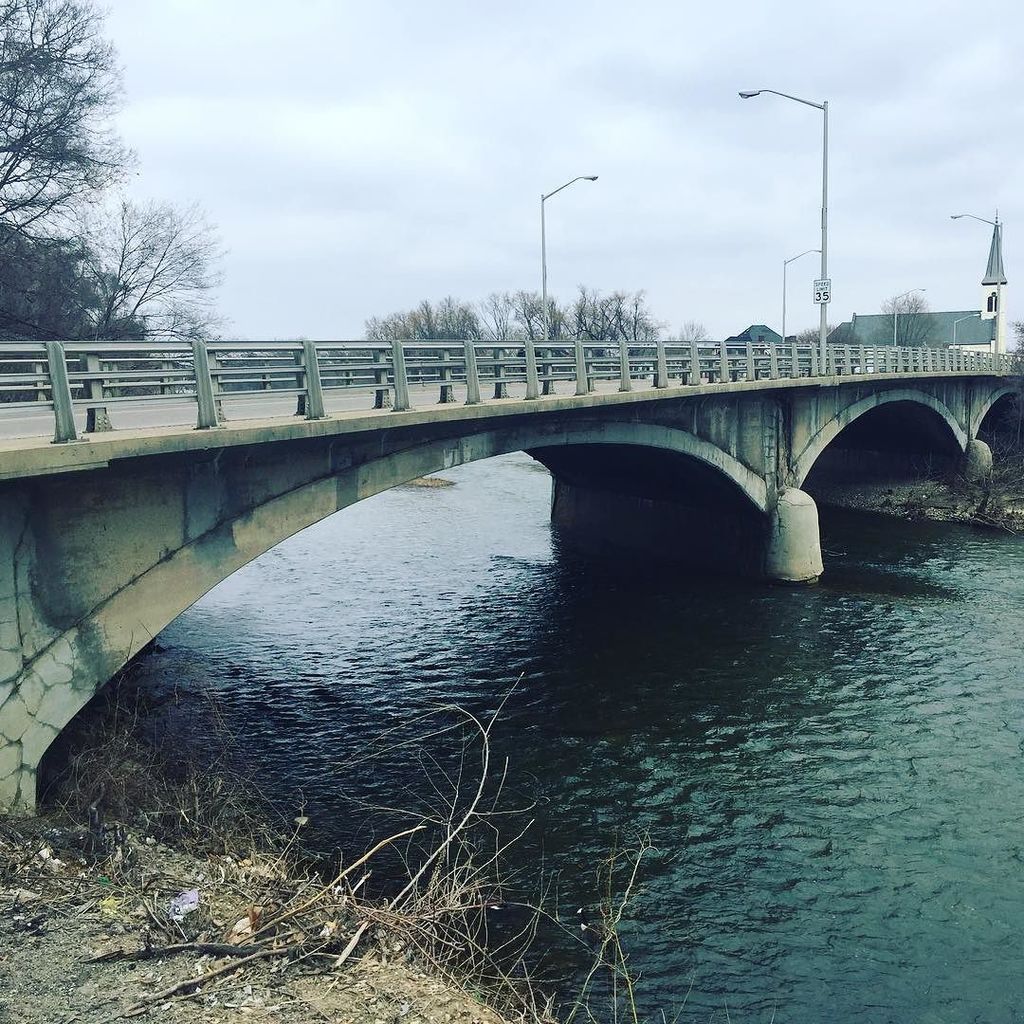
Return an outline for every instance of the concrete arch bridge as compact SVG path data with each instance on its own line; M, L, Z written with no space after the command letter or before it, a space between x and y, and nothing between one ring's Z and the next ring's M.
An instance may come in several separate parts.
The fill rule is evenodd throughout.
M640 538L681 562L795 583L813 581L822 571L816 507L804 484L822 471L858 474L960 460L974 474L987 472L991 455L977 436L991 410L1017 390L1008 358L937 350L834 348L823 367L813 346L568 343L221 343L215 344L92 343L0 344L0 578L0 806L32 810L39 764L47 748L96 691L171 621L217 583L288 537L355 502L424 475L499 454L524 450L551 469L554 519L564 526L622 544Z

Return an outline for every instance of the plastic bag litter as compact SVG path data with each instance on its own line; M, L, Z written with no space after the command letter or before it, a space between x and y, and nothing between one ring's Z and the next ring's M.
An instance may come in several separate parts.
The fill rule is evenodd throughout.
M183 892L169 901L169 910L172 920L179 922L188 914L197 909L199 905L199 892L196 888Z

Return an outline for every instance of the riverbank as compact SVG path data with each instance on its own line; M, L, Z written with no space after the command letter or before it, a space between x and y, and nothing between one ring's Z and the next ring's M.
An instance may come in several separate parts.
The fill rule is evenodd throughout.
M1024 533L1024 473L1018 478L1007 480L1005 485L969 485L963 482L931 479L818 485L813 496L818 504L847 510L897 516L909 520L955 522L1002 529L1015 533Z
M822 481L815 486L813 495L819 504L850 510L898 516L905 519L956 522L997 528L1014 533L1024 533L1024 451L1014 436L993 442L994 452L992 473L982 480L971 481L958 474L932 478L848 482Z
M229 1021L360 1024L399 1021L416 1024L508 1024L506 1019L419 962L386 927L369 928L374 908L362 907L349 885L341 898L316 898L325 888L312 878L291 875L283 858L222 855L203 859L138 832L117 827L89 831L52 818L26 820L0 819L0 1019L16 1024L97 1023L131 1018L183 1020L212 1024ZM310 913L319 901L323 914Z
M515 960L494 961L479 934L483 916L502 898L494 864L476 855L471 829L458 821L414 822L353 852L313 859L303 847L308 818L283 819L244 773L229 734L218 736L217 749L187 750L157 725L168 713L132 684L130 671L94 700L65 736L49 768L42 816L30 819L0 818L0 1019L15 1024L98 1023L131 1018L166 1018L200 1022L249 1021L434 1024L541 1024L549 1018ZM472 801L465 817L486 820ZM394 875L395 862L406 865L404 875Z

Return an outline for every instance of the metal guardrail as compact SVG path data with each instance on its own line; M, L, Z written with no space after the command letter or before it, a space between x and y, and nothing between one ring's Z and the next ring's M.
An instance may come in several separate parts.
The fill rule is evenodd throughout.
M553 393L559 382L572 382L578 396L592 392L600 381L617 382L618 391L629 391L640 384L660 389L675 385L846 376L859 374L1010 373L1010 356L942 348L903 348L836 345L827 348L827 366L820 366L817 345L652 342L648 343L593 342L576 339L536 343L439 341L237 342L0 342L0 408L53 409L56 444L78 440L75 410L86 410L86 433L111 429L110 410L126 403L195 400L198 429L218 427L225 419L224 407L234 400L294 396L296 413L312 420L325 417L325 393L364 391L370 407L398 412L411 408L410 386L436 387L439 403L455 402L455 388L465 391L467 405L493 399L507 398L509 384L525 384L528 399Z

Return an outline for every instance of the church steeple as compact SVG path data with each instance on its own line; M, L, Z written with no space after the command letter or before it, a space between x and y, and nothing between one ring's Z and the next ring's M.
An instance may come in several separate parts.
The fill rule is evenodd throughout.
M982 283L983 286L994 285L1006 285L1007 281L1003 264L1002 245L1002 227L997 218L993 230L987 267Z
M1004 352L1006 348L1006 331L1007 323L1005 307L1007 278L1005 272L1002 250L1002 225L999 221L997 212L994 222L987 222L993 225L993 230L986 270L982 282L982 296L981 319L993 321L992 350L997 353Z

